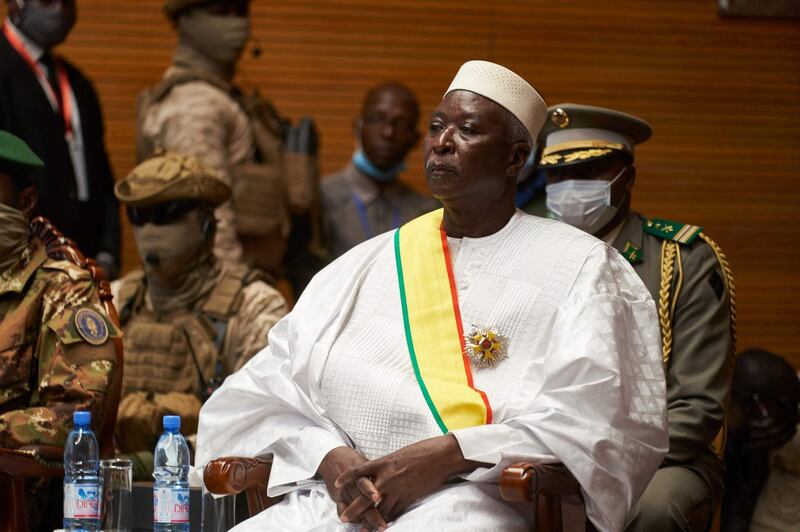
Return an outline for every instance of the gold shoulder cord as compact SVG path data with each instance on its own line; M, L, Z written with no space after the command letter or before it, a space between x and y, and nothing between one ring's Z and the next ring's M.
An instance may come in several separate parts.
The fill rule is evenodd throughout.
M667 384L669 384L668 369L673 340L672 333L672 320L683 280L683 273L679 245L673 241L665 240L662 242L661 265L661 281L659 291L658 313L662 338L662 356ZM722 270L724 282L729 299L731 344L729 358L731 365L735 362L735 357L737 340L736 325L736 303L734 278L730 264L718 244L701 232L698 236L709 245L715 254ZM726 414L721 428L711 445L712 450L723 459L727 432L727 405ZM675 293L672 297L671 290L675 273L675 264L677 258L678 268L678 278L676 282Z
M701 232L699 235L711 248L714 252L720 264L723 274L725 284L729 299L730 315L730 323L731 345L729 359L732 369L735 362L736 346L737 342L736 321L736 307L734 278L730 264L718 244ZM719 432L711 444L712 450L722 459L724 459L724 452L727 435L727 419L728 403L725 406L726 413L724 417L722 426Z
M671 327L673 308L671 304L671 288L674 276L674 264L678 246L675 242L666 239L662 241L661 260L661 280L659 290L658 312L662 341L662 359L665 370L665 375L668 381L668 374L666 373L672 348L672 327Z
M730 331L732 340L730 353L731 363L735 362L735 357L737 346L736 315L736 303L734 278L731 266L718 244L701 232L699 235L711 248L714 252L720 264L729 298L730 314Z

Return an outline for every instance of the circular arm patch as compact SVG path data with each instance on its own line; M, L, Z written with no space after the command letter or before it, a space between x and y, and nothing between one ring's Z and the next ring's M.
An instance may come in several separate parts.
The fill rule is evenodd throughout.
M99 313L89 308L82 308L75 313L75 325L78 332L83 339L88 343L94 345L101 345L108 339L109 333L108 328L105 321Z

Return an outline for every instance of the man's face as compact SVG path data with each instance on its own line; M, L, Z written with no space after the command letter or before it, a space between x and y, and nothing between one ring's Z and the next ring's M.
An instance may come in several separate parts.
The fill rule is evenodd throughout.
M361 147L368 159L380 169L386 170L402 162L418 140L416 108L415 104L407 94L398 90L386 89L377 94L368 102L360 119L356 125L360 138Z
M503 195L507 188L515 183L517 174L525 159L527 152L514 170L512 159L512 146L509 141L505 123L505 109L488 99L469 91L457 90L448 93L432 114L424 144L425 170L431 193L436 199L445 200L467 196L489 203Z
M770 366L770 371L766 371L753 360L749 359L737 366L733 380L731 409L729 423L731 431L735 433L744 431L748 437L750 446L762 448L778 448L793 437L800 415L798 408L800 401L800 385L794 372L790 370L779 372Z
M0 171L0 204L1 204L15 208L17 207L16 202L17 204L16 192L13 180L10 175Z
M618 176L620 177L612 186L611 193L611 204L618 206L625 194L629 194L632 187L634 174L626 156L620 155L569 166L545 170L547 185L556 184L564 181L572 180L612 181Z
M24 2L20 0L11 0L7 2L9 18L18 26L20 30L32 40L48 50L64 41L76 22L77 13L75 0L28 0Z
M23 212L26 217L30 217L36 205L38 197L36 187L32 185L27 185L22 188L18 188L12 176L9 174L0 170L0 204L11 207Z
M146 273L166 280L171 279L185 272L205 250L208 243L202 224L201 210L195 203L188 201L172 201L145 207L128 207L127 211L140 257L144 263Z

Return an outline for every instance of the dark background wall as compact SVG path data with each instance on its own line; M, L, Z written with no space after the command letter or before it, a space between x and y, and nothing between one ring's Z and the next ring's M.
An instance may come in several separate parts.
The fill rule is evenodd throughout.
M321 167L327 173L345 164L351 153L350 124L366 88L385 79L398 79L418 91L425 117L433 109L461 62L478 57L502 63L530 80L550 104L568 101L614 107L648 119L655 136L638 150L634 207L647 214L701 225L727 252L736 274L740 347L759 345L786 355L800 369L800 250L800 26L797 22L718 18L715 0L514 1L396 0L268 0L253 3L253 33L265 50L260 59L244 58L240 83L259 86L288 117L314 116L322 133ZM79 0L79 22L61 52L82 67L97 84L106 115L108 146L118 178L133 166L135 101L138 91L157 82L170 59L175 34L160 10L161 0ZM420 151L412 153L406 180L424 190ZM126 228L124 269L131 269L137 262L134 245Z

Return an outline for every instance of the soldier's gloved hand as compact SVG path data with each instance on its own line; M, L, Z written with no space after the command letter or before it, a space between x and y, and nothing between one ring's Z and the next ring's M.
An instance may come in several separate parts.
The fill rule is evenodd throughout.
M200 409L202 405L200 401L195 395L186 393L176 392L171 392L164 394L156 394L154 398L154 402L156 406L159 420L165 415L177 415L181 417L181 431L185 434L196 434Z
M128 453L152 449L160 432L161 425L156 406L153 402L147 400L147 392L137 392L126 395L120 402L118 412L116 430L120 447L123 452Z

